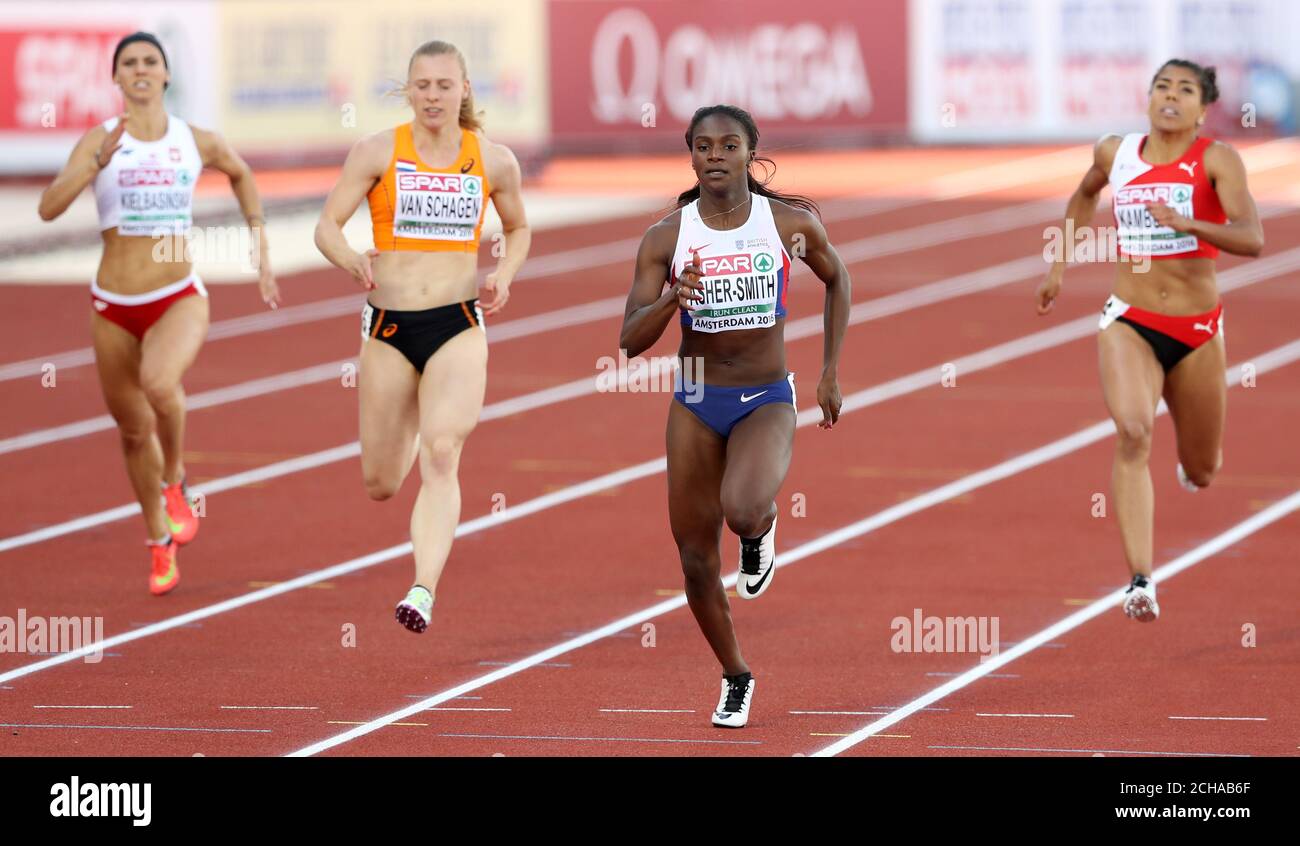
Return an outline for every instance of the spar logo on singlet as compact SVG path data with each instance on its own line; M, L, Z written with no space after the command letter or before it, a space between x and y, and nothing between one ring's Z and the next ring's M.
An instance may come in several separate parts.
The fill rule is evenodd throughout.
M703 300L691 314L691 326L695 331L714 332L775 326L777 301L779 294L779 276L776 259L769 251L701 257Z
M175 184L177 180L176 173L172 168L136 168L132 169L125 169L119 172L119 187L156 186L170 186Z
M1185 183L1150 183L1121 187L1114 192L1114 208L1121 248L1128 253L1138 255L1163 255L1194 251L1198 248L1197 237L1158 224L1147 208L1148 203L1166 204L1178 214L1189 219L1194 219L1193 186Z
M483 196L482 177L468 174L441 174L417 172L398 172L396 176L398 198L394 224L394 234L401 237L440 240L472 241L482 210Z

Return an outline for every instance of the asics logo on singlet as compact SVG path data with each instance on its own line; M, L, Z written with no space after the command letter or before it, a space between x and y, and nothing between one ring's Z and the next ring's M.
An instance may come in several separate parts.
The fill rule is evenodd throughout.
M765 390L760 392L753 395L747 395L743 393L740 399L742 403L746 403L768 392Z
M471 158L460 168L460 173L464 174L468 174L473 168L475 163L475 159Z
M1187 171L1190 177L1194 178L1194 172L1196 165L1200 162L1194 162L1190 163L1184 162L1178 165L1179 169L1183 169Z
M1212 320L1207 324L1196 322L1192 325L1194 331L1200 330L1212 335L1215 333L1213 327L1214 321Z

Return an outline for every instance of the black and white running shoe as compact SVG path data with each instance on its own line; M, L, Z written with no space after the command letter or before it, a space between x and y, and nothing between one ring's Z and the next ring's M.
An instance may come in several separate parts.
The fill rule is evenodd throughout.
M766 533L759 539L741 539L739 573L736 587L738 596L744 599L755 599L763 593L771 583L774 569L775 557L775 536L776 516Z
M717 708L712 716L712 725L720 727L739 728L746 725L755 684L752 674L748 672L733 676L723 676L721 687L721 694Z
M1156 598L1156 590L1154 582L1144 575L1134 575L1124 597L1123 610L1126 615L1141 622L1150 622L1156 620L1159 615L1159 608Z

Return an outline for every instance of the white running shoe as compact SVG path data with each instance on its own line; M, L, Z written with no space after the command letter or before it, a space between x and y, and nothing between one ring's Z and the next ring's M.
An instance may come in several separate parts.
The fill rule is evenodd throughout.
M771 584L775 560L775 536L776 516L768 530L761 538L754 541L741 539L739 573L737 583L737 595L744 599L754 599L761 595Z
M1194 493L1198 492L1202 489L1192 481L1187 475L1181 463L1178 463L1176 471L1179 484L1186 490Z
M414 633L423 633L430 623L434 599L428 590L422 586L414 585L404 599L397 605L395 614L397 621Z
M1130 586L1124 595L1123 608L1125 615L1141 622L1150 622L1156 620L1159 615L1159 608L1156 598L1156 590L1154 582L1147 577L1140 575L1133 575Z
M753 693L755 686L755 680L750 672L734 676L723 676L721 684L721 694L717 708L712 716L712 724L718 727L739 728L746 725Z

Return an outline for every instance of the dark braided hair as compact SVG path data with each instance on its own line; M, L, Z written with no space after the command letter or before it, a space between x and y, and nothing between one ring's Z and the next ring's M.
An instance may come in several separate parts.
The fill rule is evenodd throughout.
M1197 76L1201 91L1201 102L1207 106L1217 101L1220 93L1216 82L1217 73L1216 68L1212 66L1206 67L1189 60L1175 58L1165 62L1152 78L1152 87L1163 70L1168 67L1179 67L1190 71Z
M724 115L736 121L743 129L752 152L757 149L759 134L755 121L748 112L736 106L720 104L700 108L695 112L685 133L685 139L688 150L693 149L693 139L696 128L702 120L716 114ZM747 170L747 182L749 191L769 198L773 198L820 216L820 210L814 201L803 195L782 193L766 187L776 172L775 163L766 156L756 156L751 160L764 166L765 174L762 180L758 180ZM701 190L698 183L678 196L675 208L681 208L700 197Z

